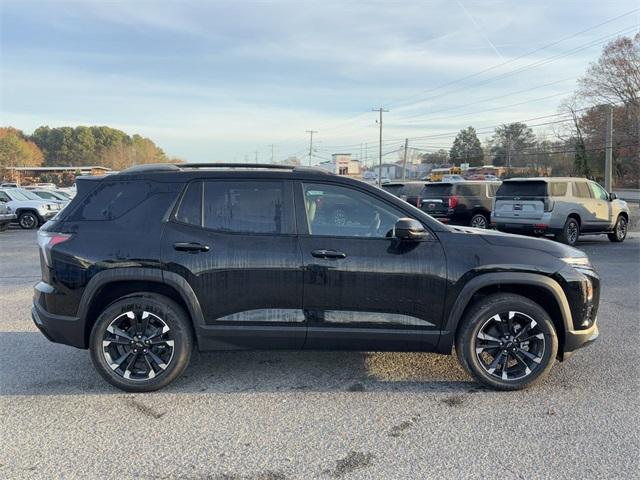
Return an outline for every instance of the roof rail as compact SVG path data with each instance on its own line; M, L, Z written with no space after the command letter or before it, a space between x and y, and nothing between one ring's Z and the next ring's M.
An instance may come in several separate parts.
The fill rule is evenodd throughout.
M232 169L236 168L241 169L258 169L281 170L286 170L300 172L331 174L332 173L322 168L290 165L265 164L255 163L186 163L178 164L158 163L156 164L146 164L133 166L119 172L124 174L137 173L179 171L183 169L200 169L213 168Z
M120 173L139 173L159 171L176 171L180 169L176 164L160 163L156 164L147 164L137 165L133 166L121 171Z

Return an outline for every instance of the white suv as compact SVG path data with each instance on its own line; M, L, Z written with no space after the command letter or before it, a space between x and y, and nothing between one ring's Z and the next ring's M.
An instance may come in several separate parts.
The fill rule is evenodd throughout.
M43 200L36 200L29 197L28 192L24 192L18 188L0 188L0 201L10 207L17 217L17 221L21 228L26 229L33 229L38 227L48 220L54 217L62 208L60 204Z
M574 246L581 234L608 234L609 239L614 242L622 242L626 237L629 218L629 209L626 202L617 198L616 194L608 192L597 183L583 178L563 177L547 178L517 178L505 180L497 190L491 218L498 230L516 233L531 233L539 235L553 234L558 241Z

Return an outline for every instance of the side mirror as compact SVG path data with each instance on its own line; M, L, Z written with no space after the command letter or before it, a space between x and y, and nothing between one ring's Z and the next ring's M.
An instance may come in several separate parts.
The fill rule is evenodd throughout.
M616 193L611 192L610 194L609 192L609 200L612 201L617 199L618 198Z
M427 237L428 235L427 231L419 221L411 218L399 218L395 225L395 237L401 241L418 241Z

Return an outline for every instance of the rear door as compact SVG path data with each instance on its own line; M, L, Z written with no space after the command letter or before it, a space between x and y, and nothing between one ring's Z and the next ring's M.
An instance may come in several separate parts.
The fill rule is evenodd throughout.
M524 220L534 223L542 219L545 209L545 204L548 200L547 182L543 181L532 180L530 181L505 181L498 189L496 193L494 212L495 219L499 222L506 222L510 219L517 220L519 224Z
M204 325L200 325L200 333L206 337L206 349L293 349L302 347L306 331L306 323L302 308L302 259L295 233L291 184L287 181L250 179L226 180L199 180L189 184L174 215L165 225L162 256L165 268L185 278L197 296L204 314Z
M597 210L597 203L594 197L588 182L583 180L580 180L572 182L573 195L576 200L576 208L581 220L581 231L596 231L599 229L596 210Z

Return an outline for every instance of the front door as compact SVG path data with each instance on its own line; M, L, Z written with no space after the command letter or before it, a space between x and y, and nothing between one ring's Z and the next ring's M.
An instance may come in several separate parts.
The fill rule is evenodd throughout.
M595 221L600 230L605 230L611 227L613 222L611 212L611 205L609 195L604 188L603 188L598 184L594 182L589 182L594 199L594 203Z
M292 187L288 182L251 180L203 180L189 184L172 219L166 224L163 243L163 260L167 270L177 273L186 279L196 294L203 310L205 324L200 326L198 334L204 336L205 349L293 349L302 347L306 331L306 323L302 308L302 280L301 255L294 229Z
M304 267L304 284L303 303L309 322L305 348L315 349L390 350L398 351L431 350L438 341L442 318L442 307L445 290L446 265L442 247L433 234L428 240L414 243L401 243L393 238L393 229L397 218L410 216L384 199L357 187L327 183L300 183L296 191L296 202Z

